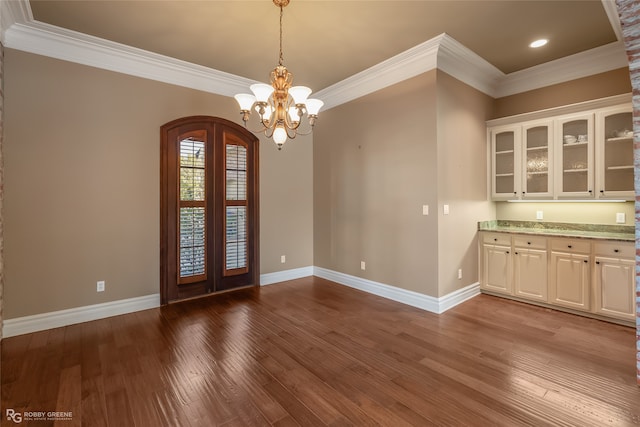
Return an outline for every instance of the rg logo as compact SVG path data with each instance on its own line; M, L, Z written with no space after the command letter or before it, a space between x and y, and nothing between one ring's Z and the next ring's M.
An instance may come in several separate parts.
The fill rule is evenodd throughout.
M22 421L22 413L18 412L17 412L13 409L6 409L6 414L7 420L11 420L15 423L21 423Z

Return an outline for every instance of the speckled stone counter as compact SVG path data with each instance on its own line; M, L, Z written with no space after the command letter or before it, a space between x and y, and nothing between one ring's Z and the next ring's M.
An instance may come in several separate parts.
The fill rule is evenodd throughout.
M527 221L491 220L478 223L478 230L483 231L538 235L543 236L550 236L579 238L600 239L618 241L635 241L635 226L608 225L545 222Z

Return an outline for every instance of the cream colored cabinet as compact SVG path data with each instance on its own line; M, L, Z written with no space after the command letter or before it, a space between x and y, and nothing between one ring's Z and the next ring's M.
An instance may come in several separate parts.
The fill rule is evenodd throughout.
M546 239L542 238L523 236L514 236L513 241L514 287L514 295L528 299L547 302L547 269L548 259L546 247Z
M634 194L633 126L632 105L607 108L596 113L596 161L596 175L597 197L603 199L624 199L633 200Z
M532 199L616 199L634 200L634 187L632 105L628 103L610 107L587 109L583 111L570 109L574 113L528 121L515 121L528 115L487 121L491 145L491 194L493 200ZM529 117L540 117L542 112L534 112ZM558 110L567 112L566 108Z
M614 242L610 243L595 243L594 248L594 259L595 263L593 276L594 304L593 312L599 314L624 320L634 321L635 317L635 262L634 258L635 248L632 243Z
M581 113L557 118L555 127L556 131L555 139L556 157L556 193L559 198L582 198L586 199L594 197L594 179L595 174L594 157L594 115L590 113Z
M513 291L511 248L511 238L509 234L491 233L483 235L482 256L482 266L483 272L481 276L481 288L486 290L510 295Z
M589 241L566 239L551 239L551 247L549 285L549 303L577 310L590 311L590 267L589 262L591 249Z
M494 128L490 132L492 160L491 159L492 189L492 198L504 200L518 198L520 193L521 177L521 156L520 152L521 146L521 130L520 126L507 126Z

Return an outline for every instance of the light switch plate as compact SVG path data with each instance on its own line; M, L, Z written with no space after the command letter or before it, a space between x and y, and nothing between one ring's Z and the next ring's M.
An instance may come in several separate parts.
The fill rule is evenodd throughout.
M626 222L626 217L625 213L616 213L616 223L621 224L627 223Z
M366 268L366 266L365 261L361 261L361 270L365 270Z
M537 211L536 212L536 219L538 220L542 220L543 218L543 211L539 210Z
M422 214L425 215L429 215L429 206L427 205L423 205L422 210Z
M447 204L443 205L443 213L444 215L448 215L449 213L449 206L450 205Z

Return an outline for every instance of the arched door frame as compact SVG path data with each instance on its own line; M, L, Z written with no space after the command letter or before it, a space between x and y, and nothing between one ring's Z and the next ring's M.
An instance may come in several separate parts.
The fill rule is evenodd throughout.
M160 287L161 304L220 291L242 286L259 286L259 139L252 133L240 125L225 119L209 116L191 116L177 119L162 125L160 131ZM207 196L207 209L209 218L215 218L216 224L224 218L223 208L226 204L224 151L228 140L238 141L247 146L247 227L248 239L247 243L248 271L240 283L237 277L225 275L222 266L216 265L206 283L196 286L177 287L178 280L176 246L178 230L177 218L179 191L178 187L177 168L178 157L175 138L176 132L192 132L205 129L207 137L205 152L208 160L212 166L207 169L206 180L211 189ZM216 243L214 255L219 256L223 249L221 244ZM218 234L223 232L218 228ZM208 230L207 235L212 236Z

